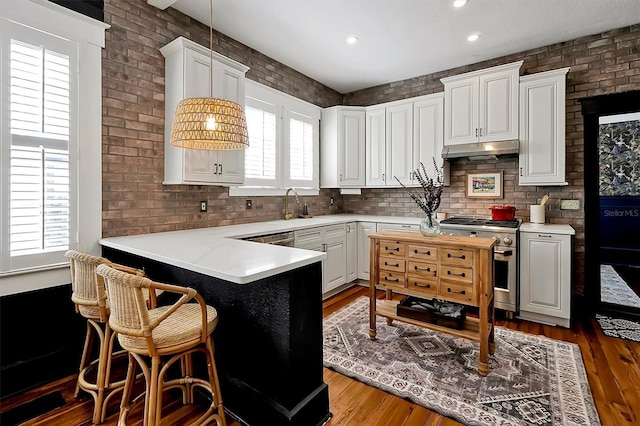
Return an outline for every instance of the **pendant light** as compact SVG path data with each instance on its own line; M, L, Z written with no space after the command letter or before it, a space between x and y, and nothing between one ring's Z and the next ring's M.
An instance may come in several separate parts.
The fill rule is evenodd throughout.
M210 97L201 97L187 98L180 101L175 111L171 133L171 144L175 146L192 149L211 150L236 150L248 148L249 143L245 112L241 105L235 102L221 99L213 98L213 4L213 0L210 0L210 73L211 77L210 88Z

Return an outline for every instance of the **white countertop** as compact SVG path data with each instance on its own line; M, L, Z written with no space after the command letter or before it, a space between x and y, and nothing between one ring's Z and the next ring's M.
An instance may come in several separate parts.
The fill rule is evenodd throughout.
M245 284L320 261L326 257L326 253L239 240L241 238L356 221L368 222L408 224L419 224L422 218L412 217L376 216L340 214L301 219L281 220L217 227L108 238L100 239L99 243L103 246L115 249L239 284Z
M522 223L519 229L521 233L522 232L543 232L547 233L556 234L575 235L575 229L569 225L565 224L552 224L546 223L542 224L534 223Z

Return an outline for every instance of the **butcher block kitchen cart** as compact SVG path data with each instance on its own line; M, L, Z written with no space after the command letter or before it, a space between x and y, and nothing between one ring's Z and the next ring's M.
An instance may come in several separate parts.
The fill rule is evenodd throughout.
M369 335L373 341L376 337L376 315L386 317L388 325L397 320L457 336L479 341L480 351L478 369L480 375L486 376L489 370L488 355L495 350L494 335L493 264L493 247L497 242L490 238L472 238L465 236L449 236L445 235L426 237L417 232L384 231L369 235L371 247L370 308L370 326ZM452 328L403 316L397 314L398 300L393 300L394 293L429 299L437 299L477 307L479 311L478 317L467 317L461 329ZM377 306L376 299L376 286L386 290L386 299Z

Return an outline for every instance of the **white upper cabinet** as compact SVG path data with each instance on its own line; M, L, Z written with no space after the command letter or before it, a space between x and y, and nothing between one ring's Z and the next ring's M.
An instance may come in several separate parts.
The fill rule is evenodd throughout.
M413 102L407 102L401 104L390 106L386 108L386 145L387 170L386 174L387 180L387 185L398 186L398 180L405 185L412 185L412 173L414 169L413 156Z
M365 145L365 170L366 176L365 183L367 187L400 186L396 178L405 186L414 186L419 184L413 173L419 167L420 161L424 164L429 177L435 177L434 157L440 167L442 163L443 135L443 93L437 93L369 107L366 108Z
M366 158L365 167L365 172L366 176L365 183L366 186L385 186L387 177L386 162L386 111L384 107L366 108L365 119L366 126L365 129L365 154Z
M364 187L365 182L365 109L361 107L339 107L326 108L322 111L321 130L321 162L320 186L324 188Z
M445 87L444 145L450 145L507 140L514 140L518 138L518 99L519 69L523 61L512 63L441 79Z
M539 185L543 186L560 185L567 185L565 178L565 104L566 78L569 68L561 69L520 77L520 116L519 185Z
M235 185L244 183L244 150L226 151L214 151L187 149L173 146L170 142L173 117L176 107L180 100L191 97L211 97L211 58L209 49L182 37L179 37L159 50L165 58L165 175L164 184L225 185ZM213 51L213 97L235 101L244 107L245 95L245 74L249 68Z
M442 155L444 138L443 118L444 110L444 97L443 93L432 94L420 98L421 100L414 102L413 109L414 140L413 155L414 162L413 167L414 170L418 168L421 162L424 164L428 177L436 179L436 170L434 164L434 158L439 168L443 163ZM446 183L448 184L448 176L445 174ZM415 183L415 176L414 180L411 182ZM447 171L449 167L445 167Z

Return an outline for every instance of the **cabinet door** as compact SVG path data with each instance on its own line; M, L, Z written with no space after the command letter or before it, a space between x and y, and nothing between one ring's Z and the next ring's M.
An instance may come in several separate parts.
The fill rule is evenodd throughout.
M365 166L364 162L365 150L365 115L364 111L345 110L339 113L340 127L339 141L340 149L339 156L340 186L363 186L365 182Z
M211 60L207 56L185 48L184 55L185 64L184 93L184 98L199 97L207 97L211 96ZM217 175L218 169L216 151L188 149L181 149L184 163L183 177L185 181L207 182L215 182L219 179Z
M327 257L324 264L324 280L323 292L325 293L345 283L346 283L346 264L345 260L346 254L346 238L344 237L340 240L327 241L324 246Z
M238 71L228 66L218 62L214 62L214 96L218 98L232 101L238 103L244 107L245 93L244 73ZM245 150L231 150L229 151L217 151L217 163L219 164L218 177L218 181L222 183L244 184Z
M445 104L445 145L453 145L477 142L477 138L476 131L478 127L478 104L479 81L478 77L472 77L467 79L463 79L455 82L445 83L445 98L447 101Z
M376 224L368 222L358 222L358 278L365 280L369 280L370 276L370 240L367 235L376 232Z
M355 222L346 223L346 282L352 282L358 278L358 230Z
M407 103L386 108L386 137L387 143L386 152L388 175L386 181L387 186L397 186L396 177L403 185L411 185L411 180L413 169L413 103Z
M565 174L565 78L568 67L553 75L546 77L549 73L536 74L522 78L520 86L520 116L519 185L566 185Z
M551 234L542 232L538 233L522 232L521 236L520 249L521 266L520 293L520 312L526 317L525 311L559 318L570 319L571 269L570 236Z
M365 114L366 127L365 136L366 143L365 156L366 160L365 169L366 176L365 181L366 186L377 186L386 185L386 127L385 108L367 110Z
M479 109L478 134L480 142L487 142L514 139L518 139L518 91L519 79L517 70L508 70L479 76Z
M424 164L427 174L430 178L435 178L436 174L434 163L434 159L439 167L443 162L442 156L444 136L444 128L443 107L444 109L443 95L441 94L429 99L414 103L413 110L414 117L413 121L414 125L414 131L413 170L417 169L421 163ZM412 183L417 184L415 178Z

